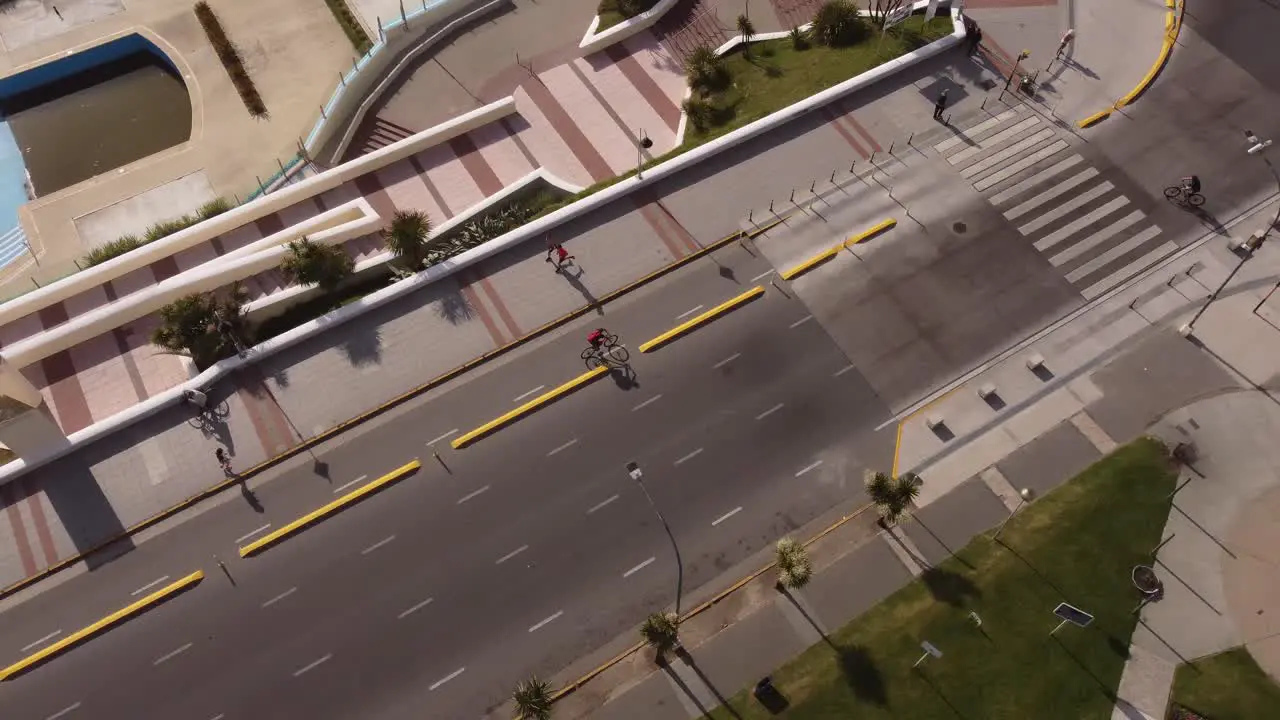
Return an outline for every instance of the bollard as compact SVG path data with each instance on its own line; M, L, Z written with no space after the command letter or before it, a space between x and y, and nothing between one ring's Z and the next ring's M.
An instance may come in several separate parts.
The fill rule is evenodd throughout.
M873 151L871 155L868 159L868 161L872 163L874 166L874 157L877 151L873 150Z
M984 99L981 105L980 106L980 110L985 110L985 103L988 98L989 100L989 97L984 97Z
M748 219L748 223L753 224L754 226L753 217L753 210L750 210L749 213Z
M286 174L285 168L283 162L278 158L277 157L278 166L279 166L282 177Z
M353 71L357 72L358 74L359 68L359 58L353 57Z
M834 180L836 173L834 169L829 180L830 184L835 185Z
M794 189L792 189L789 200L793 205L794 203L794 193L795 193Z
M82 271L84 268L79 264L78 260L73 259L73 262L76 266L78 270ZM29 250L29 245L28 248Z
M385 37L383 27L379 16L375 16L378 28L379 42L385 42Z
M407 26L407 17L404 5L403 0L400 1L399 7L403 26Z
M774 213L774 201L771 200L769 208L769 213Z
M816 180L811 183L811 187L810 190L811 194L815 194Z
M888 151L889 155L893 155L894 145L895 147L896 139L895 141L891 141L891 145Z
M327 115L326 113L323 105L320 105L319 107L322 118L327 120Z
M339 75L341 86L344 87L346 86L345 77L344 73L340 72L339 70Z
M851 165L849 171L850 175L854 173L854 169L856 165L856 161L854 161Z
M255 179L256 179L259 185L260 192L264 195L266 194L266 190L264 185L261 180L260 177L255 175Z
M912 144L914 135L914 131L909 135L908 144L909 146L913 146Z

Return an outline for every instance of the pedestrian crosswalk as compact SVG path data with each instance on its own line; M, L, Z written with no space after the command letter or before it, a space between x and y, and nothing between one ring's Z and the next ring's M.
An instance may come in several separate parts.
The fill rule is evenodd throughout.
M1075 149L1052 124L1025 108L1017 107L986 119L934 145L934 149L991 204L1087 299L1098 297L1177 249L1175 245L1128 196Z

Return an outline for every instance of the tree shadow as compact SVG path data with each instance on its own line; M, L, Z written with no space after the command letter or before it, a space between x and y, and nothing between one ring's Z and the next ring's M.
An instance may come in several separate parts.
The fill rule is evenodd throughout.
M1109 702L1115 703L1118 699L1116 693L1108 684L1103 682L1090 668L1083 663L1081 659L1068 648L1056 635L1052 635L1051 638L1065 654L1073 660L1077 666L1092 678L1099 689Z
M790 589L779 583L774 585L782 595L787 598L821 637L824 642L831 648L839 653L839 649L834 643L823 629L793 594Z
M848 685L857 698L880 707L888 706L887 691L883 675L865 647L855 646L843 647L837 650L840 668Z
M1040 571L1015 549L1009 545L1001 538L996 538L994 542L1008 551L1013 555L1035 574L1040 579L1055 590L1060 597L1067 598L1065 591Z
M955 607L965 607L969 598L976 598L981 596L981 591L973 582L963 575L947 570L935 567L928 567L922 573L920 579L935 599Z
M719 704L727 710L731 715L739 720L742 720L742 716L738 712L729 702L720 691L715 684L713 684L694 659L686 648L678 652L678 655L685 664L692 669L705 686L712 692Z
M472 319L475 313L474 309L458 289L452 289L441 297L435 311L440 318L453 325Z
M341 347L349 363L354 367L359 368L371 365L377 365L381 363L381 329L376 326L367 326L359 329L354 335L344 340Z
M915 673L922 681L932 689L935 695L945 703L955 716L962 719L967 718L951 701L942 691L940 687L920 668L916 668Z
M710 713L710 708L707 708L679 674L671 667L670 663L665 657L660 655L657 660L657 664L692 702L700 712L700 714L704 716Z
M915 518L915 524L922 528L953 558L971 570L975 569L973 565L963 558L957 555L954 549L952 548L926 524L921 519L918 515Z

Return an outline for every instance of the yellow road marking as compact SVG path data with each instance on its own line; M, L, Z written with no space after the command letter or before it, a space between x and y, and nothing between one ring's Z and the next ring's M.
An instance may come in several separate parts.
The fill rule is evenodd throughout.
M610 368L598 367L531 400L509 412L454 439L450 444L456 449L461 449L497 429L532 412L541 406L549 403L564 395L574 391L605 374Z
M757 286L679 325L644 343L639 346L640 352L648 352L658 348L699 326L717 318L740 306L758 298L764 294L763 287Z

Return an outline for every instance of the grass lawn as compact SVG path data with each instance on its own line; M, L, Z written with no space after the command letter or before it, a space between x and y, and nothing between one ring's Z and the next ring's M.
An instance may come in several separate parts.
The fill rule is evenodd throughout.
M1023 509L1005 528L999 544L982 535L918 582L912 583L773 673L774 683L791 704L784 716L792 720L906 718L997 720L1109 719L1136 618L1130 614L1138 598L1129 573L1160 540L1176 475L1161 444L1144 438L1117 450L1059 489ZM1050 612L1062 600L1096 615L1090 628L1068 626L1049 637L1058 621ZM744 690L730 701L737 714L718 708L710 718L768 718L771 714ZM928 659L917 674L912 668L926 639L945 653L942 659ZM972 609L982 615L981 631L966 617Z
M1174 702L1210 720L1249 720L1280 716L1280 687L1260 668L1246 649L1238 648L1180 666L1176 671L1172 696Z
M873 30L871 38L849 47L832 48L812 42L805 50L797 50L789 38L751 43L749 56L738 48L724 57L732 80L724 90L712 93L706 97L717 110L719 123L702 133L691 127L686 132L685 146L695 146L759 119L953 32L955 26L948 15L936 17L925 26L922 14L916 14L888 32L881 43Z
M630 16L623 14L619 9L619 4L617 0L600 0L597 13L600 19L596 29L596 33L601 32L637 15L647 11L657 4L657 0L633 0L635 12Z

